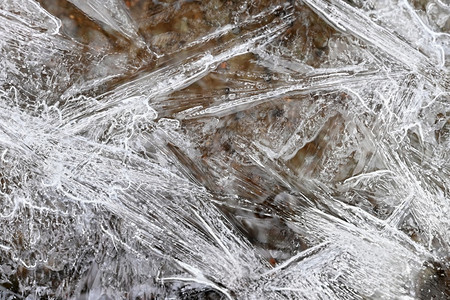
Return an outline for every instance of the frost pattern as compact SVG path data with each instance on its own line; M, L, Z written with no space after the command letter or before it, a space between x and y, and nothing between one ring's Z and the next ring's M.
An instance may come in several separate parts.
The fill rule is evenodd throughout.
M440 299L450 298L450 156L450 109L449 104L450 6L441 0L420 1L394 0L371 1L309 0L291 2L254 0L235 3L216 0L200 5L196 2L172 1L71 0L72 20L58 10L59 1L3 0L0 4L0 220L0 295L6 299L125 299L215 299ZM85 26L90 28L90 40L78 33Z

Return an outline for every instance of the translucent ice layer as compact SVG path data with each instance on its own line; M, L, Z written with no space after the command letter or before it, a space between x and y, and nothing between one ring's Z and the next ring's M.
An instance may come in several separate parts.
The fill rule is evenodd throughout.
M0 299L448 299L450 295L450 74L450 6L443 0L415 1L411 0L353 1L329 0L277 1L254 0L242 1L52 0L2 0L0 10Z

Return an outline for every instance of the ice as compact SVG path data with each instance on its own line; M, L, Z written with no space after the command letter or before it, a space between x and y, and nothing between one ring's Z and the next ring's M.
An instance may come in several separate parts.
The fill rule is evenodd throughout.
M89 17L100 23L100 25L106 27L105 29L111 29L119 33L131 41L136 43L141 46L144 46L144 42L141 36L139 35L137 26L129 14L128 10L124 2L119 0L108 0L106 1L90 0L85 1L81 0L68 0L85 13Z
M449 299L450 253L450 104L449 79L450 30L449 3L439 0L420 1L398 0L368 1L311 0L295 1L153 1L4 0L0 4L0 299L444 299Z

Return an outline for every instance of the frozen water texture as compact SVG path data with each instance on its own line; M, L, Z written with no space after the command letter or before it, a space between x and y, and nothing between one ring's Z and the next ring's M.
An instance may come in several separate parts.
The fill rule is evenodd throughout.
M250 1L165 1L77 0L61 1L3 0L0 4L0 289L1 299L167 299L448 299L450 295L450 90L450 4L443 0L418 1L400 0L364 1L354 0Z

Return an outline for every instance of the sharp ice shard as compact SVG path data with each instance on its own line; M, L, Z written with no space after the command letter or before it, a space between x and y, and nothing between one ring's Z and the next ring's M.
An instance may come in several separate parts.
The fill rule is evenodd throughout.
M144 46L144 42L142 38L139 34L138 29L136 24L129 14L128 10L124 2L120 0L68 0L76 6L88 16L97 22L107 30L113 30L120 34L129 40L136 43L141 46Z

